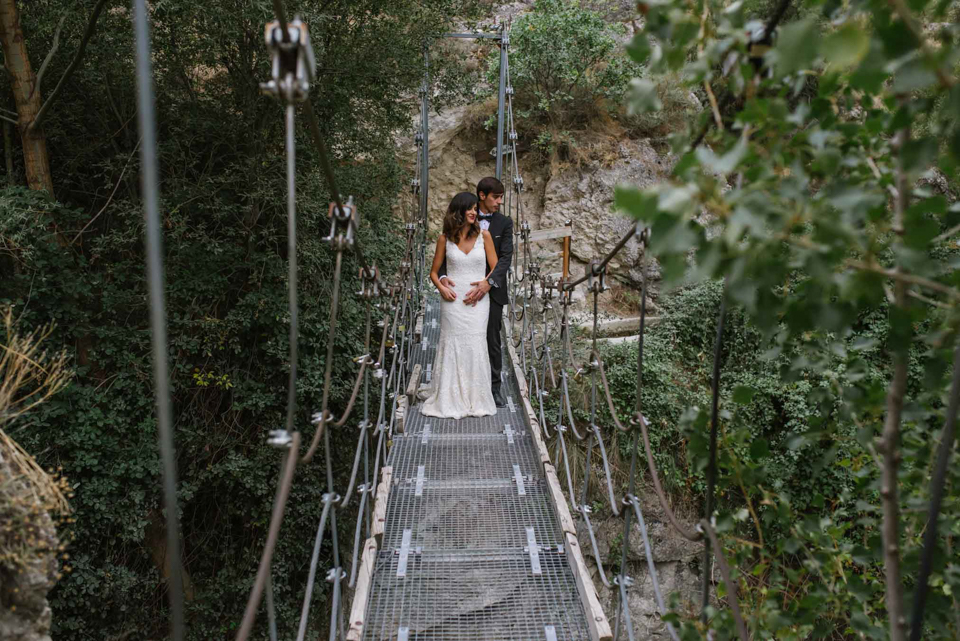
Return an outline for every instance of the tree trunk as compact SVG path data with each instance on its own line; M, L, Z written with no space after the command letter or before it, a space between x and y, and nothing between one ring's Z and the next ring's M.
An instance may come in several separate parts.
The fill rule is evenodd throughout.
M12 186L15 185L14 167L13 158L13 143L10 123L4 121L4 140L5 164L8 184Z
M30 126L41 107L40 91L36 86L36 75L32 68L28 55L15 0L0 0L0 42L3 50L5 66L10 75L10 81L17 108L27 182L29 187L36 190L44 190L53 195L53 184L45 137L39 126L31 131Z

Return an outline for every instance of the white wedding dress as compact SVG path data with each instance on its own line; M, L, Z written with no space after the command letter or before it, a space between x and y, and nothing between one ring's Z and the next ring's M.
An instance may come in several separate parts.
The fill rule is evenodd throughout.
M457 298L452 302L440 300L441 331L433 368L433 375L426 399L419 412L424 416L459 419L470 416L491 416L497 412L491 389L491 373L486 336L490 302L487 295L474 306L465 305L463 301L473 282L482 281L486 275L486 259L482 232L468 253L463 253L455 243L447 241L445 251L448 278L453 281Z

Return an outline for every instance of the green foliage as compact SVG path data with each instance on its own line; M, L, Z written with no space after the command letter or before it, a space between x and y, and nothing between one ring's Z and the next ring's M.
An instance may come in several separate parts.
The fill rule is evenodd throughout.
M657 110L659 101L650 96L657 77L681 74L692 89L709 82L717 93L734 97L722 131L713 130L695 151L688 146L714 115L706 111L672 141L679 158L670 181L647 190L618 189L616 206L651 226L653 252L668 286L708 283L694 288L710 305L681 294L683 313L655 331L647 363L666 357L679 385L692 380L701 400L709 393L713 332L705 319L715 317L721 277L731 310L723 355L717 526L726 536L725 549L737 569L741 606L754 637L785 639L840 637L884 638L895 625L888 606L909 620L930 491L929 473L943 422L951 359L960 321L955 226L960 220L960 206L938 184L956 182L960 165L960 86L956 61L960 27L955 22L924 36L910 11L933 23L947 19L948 3L806 2L782 25L770 49L751 60L749 36L767 20L742 4L668 1L648 4L645 24L629 51L655 75L642 85L637 110ZM959 468L953 459L939 525L940 552L935 556L923 638L956 638L960 561L956 547ZM695 474L706 466L709 405L701 401L678 421L688 469ZM889 408L900 404L890 382L896 363L903 363L908 377L902 419L894 441L879 439ZM881 473L897 458L897 522L880 492ZM713 611L710 625L718 639L731 638L733 625L728 609ZM884 579L896 562L905 580L888 593ZM671 354L657 351L667 337L678 337ZM883 525L899 533L895 541L883 542ZM687 622L685 634L693 638L697 624ZM646 411L659 417L655 398ZM896 561L883 551L896 547ZM771 73L756 73L760 61Z
M176 0L153 5L170 359L185 566L191 580L188 625L190 639L227 638L238 624L262 549L279 467L278 451L265 446L267 432L282 425L289 365L284 154L281 106L260 94L257 84L269 76L269 60L262 39L270 3L199 3ZM19 188L0 191L0 303L9 302L26 326L58 321L49 346L68 348L77 374L74 384L13 428L11 434L46 465L61 465L76 490L76 541L71 548L73 570L52 593L54 637L65 640L163 637L166 630L166 591L156 560L162 552L162 519L140 205L132 35L127 11L105 10L87 55L44 125L51 151L57 202ZM365 256L390 275L402 250L402 234L393 207L407 176L392 142L409 124L423 70L422 41L446 30L462 4L457 1L336 2L293 7L310 26L321 75L311 97L334 154L334 169L343 193L357 196ZM309 416L319 408L328 328L333 254L319 239L328 231L327 192L305 127L297 129L300 333L297 426L310 437ZM315 530L326 482L319 464L299 470L274 561L275 594L282 634L289 635L299 616L312 541L301 533ZM362 353L363 308L352 294L359 289L356 260L347 256L333 371L333 412L340 413L356 371L352 358ZM40 67L62 9L62 2L24 4L23 23L35 69ZM438 59L431 66L440 105L465 93L455 60ZM84 23L71 16L43 84L46 92L72 57ZM347 470L356 437L354 420L332 434L337 478ZM311 636L326 627L329 590L315 589ZM84 1L80 14L88 16L94 1ZM329 567L329 542L319 564ZM265 616L256 635L266 639ZM353 532L348 513L341 526Z
M593 120L617 114L631 79L640 70L622 51L621 40L626 32L622 26L608 22L601 13L580 3L561 0L537 0L532 11L519 17L511 28L509 50L509 76L515 91L515 115L523 121L523 130L538 132L537 146L549 151L569 142L570 131L579 128ZM487 78L492 88L497 86L500 70L499 56L492 56Z

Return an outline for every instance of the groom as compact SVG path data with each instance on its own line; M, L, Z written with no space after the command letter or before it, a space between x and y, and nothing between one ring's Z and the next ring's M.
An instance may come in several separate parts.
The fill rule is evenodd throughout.
M501 335L502 315L504 306L508 304L507 277L513 255L513 220L499 212L504 196L504 185L495 177L485 177L477 184L477 192L479 203L478 221L482 229L488 231L493 239L498 263L487 280L470 283L472 288L464 298L464 304L474 305L489 292L491 298L486 337L491 368L491 380L493 396L497 407L502 407L506 405L501 389L501 378L502 358ZM441 281L447 279L445 260L439 271ZM451 287L456 284L450 281Z

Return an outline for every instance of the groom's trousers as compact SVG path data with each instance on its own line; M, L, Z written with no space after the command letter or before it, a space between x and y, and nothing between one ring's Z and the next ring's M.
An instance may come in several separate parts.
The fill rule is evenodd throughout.
M497 303L491 298L489 308L489 314L486 337L491 368L491 375L492 389L497 390L501 387L502 354L501 333L503 306Z

